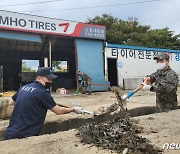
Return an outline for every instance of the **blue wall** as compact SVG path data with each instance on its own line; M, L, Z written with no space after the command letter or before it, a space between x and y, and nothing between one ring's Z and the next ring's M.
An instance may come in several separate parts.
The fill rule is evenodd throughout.
M103 41L93 40L80 39L76 39L77 56L78 64L78 70L82 72L86 73L91 77L92 81L92 90L95 91L105 91L109 90L109 82L105 80L104 75L104 70L103 51Z
M28 33L22 33L21 31L21 33L9 31L0 31L0 38L6 39L19 40L24 41L37 42L42 43L42 41L40 35Z

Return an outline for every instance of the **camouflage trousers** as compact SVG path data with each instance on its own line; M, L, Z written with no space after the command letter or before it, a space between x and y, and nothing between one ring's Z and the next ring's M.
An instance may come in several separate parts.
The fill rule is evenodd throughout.
M163 101L163 102L156 100L156 112L166 112L170 110L176 109L177 107L177 101L167 102L169 101Z
M91 94L92 90L91 89L91 82L89 81L83 81L82 88L82 94L86 94L88 91L88 94Z

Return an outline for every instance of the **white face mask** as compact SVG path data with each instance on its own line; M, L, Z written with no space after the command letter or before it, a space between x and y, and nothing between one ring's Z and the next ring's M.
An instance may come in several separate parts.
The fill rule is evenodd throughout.
M157 63L157 70L160 69L158 70L162 70L166 67L166 63Z

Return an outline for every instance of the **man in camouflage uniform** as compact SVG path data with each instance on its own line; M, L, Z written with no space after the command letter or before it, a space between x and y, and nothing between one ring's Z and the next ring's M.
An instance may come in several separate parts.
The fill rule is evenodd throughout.
M86 94L88 90L88 94L91 94L92 90L91 89L91 79L86 73L79 71L78 70L78 75L81 79L80 86L82 86L82 94Z
M149 77L150 77L146 84L148 84L151 85L151 86L150 91L155 92L156 92L156 108L157 112L166 112L169 110L176 109L177 107L177 96L176 92L177 92L178 81L178 77L177 73L170 68L169 63L169 55L166 53L163 52L158 54L154 57L154 60L156 60L158 68L156 72L148 76ZM153 85L150 84L156 83Z

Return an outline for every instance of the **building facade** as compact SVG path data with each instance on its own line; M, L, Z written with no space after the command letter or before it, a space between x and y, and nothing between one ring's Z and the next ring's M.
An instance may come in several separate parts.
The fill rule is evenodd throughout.
M25 14L0 10L0 62L1 76L0 74L1 82L1 91L16 90L22 85L34 81L34 71L29 71L23 72L22 65L25 66L22 60L33 60L38 61L37 67L47 66L56 68L54 73L59 77L53 81L53 91L58 88L75 89L78 85L77 71L79 70L88 74L92 79L92 91L105 91L109 89L109 82L106 81L104 75L104 61L103 57L104 41L106 38L106 31L104 26L98 25L87 24L79 22L70 21ZM58 65L62 62L66 62L67 67L67 71L63 72L61 71L57 71Z
M117 85L124 89L133 89L137 87L141 82L142 84L143 78L147 75L149 75L155 71L156 71L156 61L152 58L159 52L166 52L169 54L170 58L170 65L172 69L176 71L180 79L180 51L176 50L171 50L156 48L147 48L143 47L131 46L112 44L107 44L105 50L105 75L106 79L110 82L111 86L115 86Z

